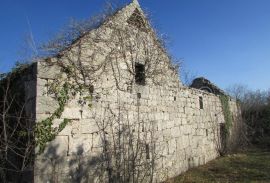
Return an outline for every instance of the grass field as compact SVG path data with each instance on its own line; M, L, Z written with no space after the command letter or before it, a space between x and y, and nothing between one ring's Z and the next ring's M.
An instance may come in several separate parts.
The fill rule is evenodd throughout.
M253 149L248 151L222 157L219 158L210 162L205 165L192 169L185 173L167 182L169 183L206 183L210 182L225 183L265 183L270 182L270 151L266 151L257 149Z

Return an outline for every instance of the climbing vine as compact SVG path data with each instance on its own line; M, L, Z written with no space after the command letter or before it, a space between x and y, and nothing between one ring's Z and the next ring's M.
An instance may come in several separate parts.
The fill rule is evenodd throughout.
M35 142L38 149L38 153L40 154L44 152L47 143L55 139L55 138L66 126L71 120L66 118L64 118L62 122L57 127L53 127L53 121L56 119L60 119L67 103L71 96L76 96L79 92L79 96L78 103L82 106L87 104L90 109L92 106L92 91L91 86L88 87L83 84L77 83L65 78L63 78L63 75L58 75L57 79L47 85L48 89L48 93L54 95L57 101L59 106L54 112L51 116L45 119L40 122L38 122L35 128ZM63 73L65 73L68 77L70 72L67 70L62 69ZM84 96L87 91L90 95ZM62 81L67 80L64 82Z
M230 132L230 128L231 128L233 122L232 119L232 114L230 109L229 100L229 96L224 95L220 95L220 97L218 98L220 98L222 110L224 115L225 123L225 135L228 136Z
M39 150L39 154L43 152L46 146L46 143L52 141L56 136L56 135L64 129L70 120L65 118L59 125L57 128L53 128L53 120L58 119L60 118L64 110L64 108L66 104L69 99L69 84L66 82L59 90L56 94L56 98L58 102L59 106L51 116L45 119L38 123L37 124L35 128L35 138L36 146Z

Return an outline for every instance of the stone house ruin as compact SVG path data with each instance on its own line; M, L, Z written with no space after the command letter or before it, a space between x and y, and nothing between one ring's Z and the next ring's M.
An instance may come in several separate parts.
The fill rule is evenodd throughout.
M70 46L53 57L44 59L32 64L23 70L19 77L14 77L13 82L20 90L25 103L24 112L24 118L29 119L32 132L36 132L31 139L34 143L34 157L21 175L12 174L10 181L42 182L160 182L177 175L193 167L202 165L237 146L241 123L240 110L236 102L215 86L205 79L196 79L191 87L183 86L179 78L176 68L151 27L137 1L133 1L110 17L98 27L84 34ZM11 161L17 158L15 154L10 153Z

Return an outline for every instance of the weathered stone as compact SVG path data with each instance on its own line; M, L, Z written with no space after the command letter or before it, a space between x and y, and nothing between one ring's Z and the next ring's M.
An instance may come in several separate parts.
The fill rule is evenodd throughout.
M46 61L42 61L38 62L38 78L47 79L55 79L61 71L60 67L56 67L58 66L55 64L47 64Z
M57 133L55 140L49 142L44 153L35 159L35 182L53 182L52 176L64 176L68 179L61 182L74 182L73 176L78 177L85 175L81 180L88 180L93 183L96 178L93 174L94 170L99 170L98 164L100 157L104 157L108 151L107 147L115 147L120 140L121 148L132 146L132 143L138 142L146 150L154 143L157 157L155 161L157 165L154 179L159 182L183 172L195 166L202 165L218 156L217 147L219 140L216 134L220 129L220 124L225 123L219 96L196 89L182 86L178 76L171 66L170 60L154 39L145 32L140 32L148 42L148 44L155 43L154 52L161 52L162 60L154 67L160 67L162 74L146 77L144 85L137 84L134 80L134 73L130 73L134 67L128 72L128 65L132 65L131 53L127 53L124 61L118 54L120 47L119 43L109 42L102 42L102 38L116 37L115 32L106 24L88 33L69 49L63 52L61 57L50 58L54 61L58 60L62 63L67 63L67 57L77 62L79 57L75 53L81 45L81 57L83 64L99 64L104 63L104 72L94 73L90 76L94 78L92 94L82 92L72 95L69 88L70 96L62 114L55 119L52 127L57 129L66 117L71 120L61 132ZM34 98L32 103L26 108L29 114L38 122L51 116L59 106L58 102L53 95L48 94L48 83L52 82L60 76L62 71L59 67L42 62L38 62L37 80L29 80L25 83L27 96ZM119 26L128 25L127 30L131 26L126 21L135 9L140 9L137 3L131 3L115 15L110 22ZM136 48L137 59L141 64L147 62L142 48ZM230 108L235 118L239 115L238 107L235 101L230 101ZM65 82L72 82L67 78L60 78ZM90 97L87 102L82 101L84 97ZM128 139L132 133L135 139ZM91 168L91 170L83 171L85 167ZM114 57L120 59L115 62ZM115 55L109 55L112 51ZM56 167L57 171L52 174ZM57 160L56 165L52 164ZM132 33L128 37L133 37Z
M39 114L51 114L55 112L55 111L59 106L58 102L54 99L50 97L46 96L39 96L41 97L37 97L37 104L36 113Z

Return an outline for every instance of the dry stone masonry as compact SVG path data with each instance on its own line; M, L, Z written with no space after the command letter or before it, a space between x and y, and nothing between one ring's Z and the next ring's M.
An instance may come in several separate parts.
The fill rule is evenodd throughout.
M191 88L183 86L166 52L160 45L152 30L149 26L137 1L136 0L119 11L111 18L98 28L91 31L82 37L58 56L37 62L32 66L35 70L35 78L30 84L32 91L28 91L35 99L35 110L29 108L35 115L35 122L38 123L50 117L59 107L59 103L53 94L49 92L51 84L59 81L66 82L72 81L59 65L55 64L60 62L68 65L72 59L78 61L78 50L80 50L80 59L86 65L91 63L95 66L102 63L106 63L102 72L92 74L96 78L91 84L91 98L82 104L81 99L88 95L76 93L70 96L60 117L53 120L53 128L58 128L65 118L69 120L63 130L59 132L53 140L47 143L44 151L39 154L37 148L34 166L34 183L57 182L97 182L109 176L104 173L97 172L100 167L100 157L104 152L104 142L112 142L113 133L109 124L116 124L121 120L121 129L129 123L138 138L143 141L143 150L144 154L140 161L154 159L153 182L160 182L177 175L193 167L205 164L219 156L224 144L223 133L225 121L220 96L213 93L209 90L198 88ZM233 123L229 130L229 135L225 143L228 150L236 145L233 138L237 136L239 123L240 111L236 101L229 98L229 108L231 112ZM121 34L121 38L125 38L126 42L122 43L114 31L115 27L128 32L128 36ZM148 63L145 54L154 53L150 56L156 61ZM130 42L136 46L132 53L124 49L130 49ZM120 55L122 50L126 53L124 58ZM129 67L133 68L134 74L130 74ZM140 29L138 33L133 33L134 29ZM134 24L129 21L134 20L139 21ZM101 124L108 124L105 129ZM134 11L139 18L134 17ZM148 42L146 48L144 41ZM150 33L144 30L150 29ZM107 136L103 136L105 131ZM127 147L125 143L122 147Z

